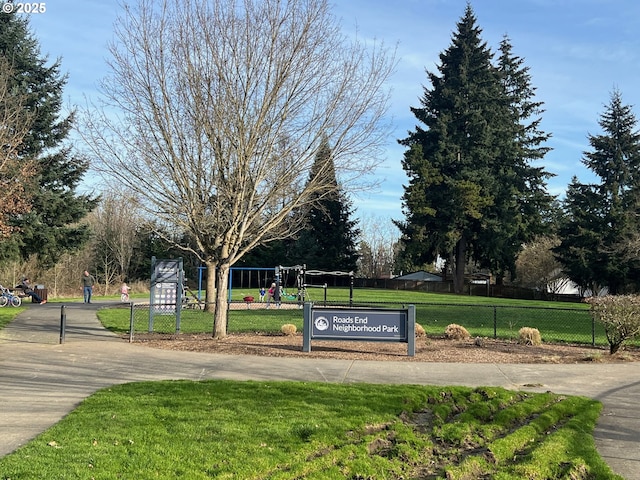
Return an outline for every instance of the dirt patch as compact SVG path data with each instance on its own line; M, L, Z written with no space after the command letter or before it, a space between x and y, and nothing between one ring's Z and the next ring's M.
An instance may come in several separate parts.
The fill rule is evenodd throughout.
M437 337L417 338L415 356L408 357L406 343L335 341L312 341L311 352L302 352L303 339L301 334L291 336L258 334L232 334L220 340L214 339L209 335L197 335L184 334L170 337L159 337L151 335L138 335L135 342L155 348L233 355L251 355L277 357L327 358L333 359L457 363L549 363L553 364L570 363L615 363L640 361L640 350L635 348L626 348L610 356L607 348L564 344L523 345L513 341L486 339L453 340Z

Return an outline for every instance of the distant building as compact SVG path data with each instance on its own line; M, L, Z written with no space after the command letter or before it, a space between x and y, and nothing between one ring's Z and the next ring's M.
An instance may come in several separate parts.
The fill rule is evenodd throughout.
M443 280L441 276L434 274L422 270L415 272L395 277L394 276L394 280L400 280L421 281L438 282L442 282Z

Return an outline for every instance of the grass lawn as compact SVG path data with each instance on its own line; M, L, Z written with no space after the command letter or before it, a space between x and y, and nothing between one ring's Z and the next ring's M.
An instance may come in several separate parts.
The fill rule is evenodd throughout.
M581 478L618 479L595 451L592 433L602 405L582 397L515 392L498 388L435 387L410 385L330 384L292 382L168 381L135 383L104 389L85 400L75 411L27 445L0 460L0 478L15 480L40 478L57 479L282 479L372 479L429 478L472 479L483 478L506 479L517 478L540 479Z
M0 309L0 329L9 323L20 313L26 310L27 306L13 307L8 305Z

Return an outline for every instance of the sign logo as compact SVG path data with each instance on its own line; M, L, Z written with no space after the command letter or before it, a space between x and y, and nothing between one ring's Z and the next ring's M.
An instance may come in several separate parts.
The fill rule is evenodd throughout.
M327 318L323 316L319 316L315 319L314 324L316 329L320 331L324 331L328 329L329 327L329 322Z

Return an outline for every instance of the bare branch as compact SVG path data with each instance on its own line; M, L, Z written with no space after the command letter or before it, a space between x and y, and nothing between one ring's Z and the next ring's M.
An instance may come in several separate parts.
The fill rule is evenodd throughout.
M11 84L13 73L11 66L5 58L0 58L0 237L8 237L14 229L8 222L9 217L26 213L31 209L30 195L26 186L35 173L35 163L29 159L21 158L20 153L23 140L28 133L33 123L33 114L24 107L26 98L12 89Z
M116 40L111 47L111 75L102 82L105 102L99 111L87 112L85 136L101 171L144 199L143 208L161 222L173 225L195 241L195 252L206 264L228 268L255 246L296 234L305 218L295 213L317 200L317 193L339 187L327 184L325 176L308 177L322 140L330 141L337 176L344 191L366 187L366 179L377 164L379 149L391 131L382 123L389 99L385 84L396 63L384 46L348 42L325 0L203 0L167 1L140 0L133 6L125 5L116 25ZM218 281L226 281L220 272Z

